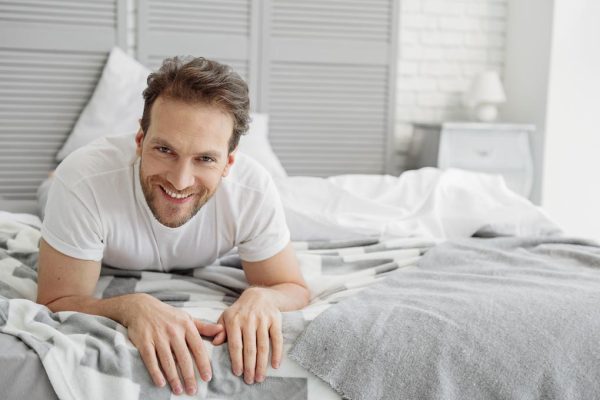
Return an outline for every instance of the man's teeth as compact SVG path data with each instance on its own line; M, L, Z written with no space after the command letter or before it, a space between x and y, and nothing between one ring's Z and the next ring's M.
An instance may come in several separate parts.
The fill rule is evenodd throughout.
M171 197L177 199L183 199L189 197L191 194L186 195L180 194L175 193L161 186L166 193Z

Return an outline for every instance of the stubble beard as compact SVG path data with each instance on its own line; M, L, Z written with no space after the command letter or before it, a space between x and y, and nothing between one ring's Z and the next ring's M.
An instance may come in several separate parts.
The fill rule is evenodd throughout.
M193 189L193 197L191 207L189 202L181 205L169 204L167 200L162 198L163 194L156 191L162 191L160 185L171 190L171 186L159 177L155 175L144 178L143 169L140 165L139 177L145 199L155 219L164 225L170 228L177 228L183 225L193 218L208 201L216 191L210 192L209 189L203 186L199 186ZM183 208L188 211L182 213Z

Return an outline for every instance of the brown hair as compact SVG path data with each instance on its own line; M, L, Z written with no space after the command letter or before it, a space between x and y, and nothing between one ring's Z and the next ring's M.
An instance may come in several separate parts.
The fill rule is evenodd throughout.
M157 98L161 96L190 103L202 103L216 106L233 117L234 126L229 142L229 152L234 151L237 147L240 138L248 129L249 119L249 105L248 86L242 78L228 66L202 57L194 58L173 57L165 59L158 71L151 73L147 79L148 86L143 92L145 104L141 121L141 127L145 135L150 125L150 117L152 106Z

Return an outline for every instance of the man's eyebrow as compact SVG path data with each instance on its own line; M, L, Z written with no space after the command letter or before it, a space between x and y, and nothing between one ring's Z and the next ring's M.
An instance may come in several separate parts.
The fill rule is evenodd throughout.
M151 144L154 144L164 146L171 148L174 148L168 142L162 139L158 138L152 138L151 140Z
M200 157L200 156L205 157L213 157L211 158L219 159L221 156L220 152L212 150L207 150L207 151L196 154L195 155L195 156ZM175 148L165 140L160 138L152 138L151 140L151 144L154 145L163 146L167 147L171 149Z

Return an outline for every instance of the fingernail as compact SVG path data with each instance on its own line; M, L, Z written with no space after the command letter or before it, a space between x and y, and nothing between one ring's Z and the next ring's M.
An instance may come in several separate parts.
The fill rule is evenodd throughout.
M182 390L182 387L180 385L176 384L173 389L173 391L177 394L181 394Z
M240 376L242 372L241 369L239 370L233 370L234 375L239 377Z
M188 394L190 395L194 395L196 392L196 387L194 386L188 386L187 391Z
M279 362L275 362L273 366L275 369L279 368L280 364Z
M256 381L260 383L263 382L264 378L262 375L257 375L256 377Z
M245 382L248 384L253 384L253 378L252 380L249 376L248 378L245 378Z
M212 378L212 377L211 373L206 373L202 374L202 379L206 382L210 381Z

